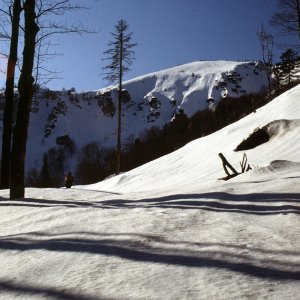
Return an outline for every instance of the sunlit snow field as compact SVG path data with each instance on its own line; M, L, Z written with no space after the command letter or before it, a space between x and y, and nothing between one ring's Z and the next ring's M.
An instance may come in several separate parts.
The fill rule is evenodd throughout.
M26 199L12 201L8 199L9 190L0 190L0 299L191 299L299 299L300 291L300 142L300 86L297 86L245 118L211 135L194 141L172 153L131 171L90 186L75 186L71 190L26 188ZM222 152L238 171L243 152L233 152L239 143L257 128L269 124L270 141L245 152L253 169L228 181L219 180L225 175L218 153Z

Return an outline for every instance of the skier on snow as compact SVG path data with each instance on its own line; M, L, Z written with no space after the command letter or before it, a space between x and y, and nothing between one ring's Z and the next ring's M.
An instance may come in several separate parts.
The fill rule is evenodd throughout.
M64 180L65 186L67 188L71 188L71 187L73 184L74 179L70 171L65 178L65 182Z

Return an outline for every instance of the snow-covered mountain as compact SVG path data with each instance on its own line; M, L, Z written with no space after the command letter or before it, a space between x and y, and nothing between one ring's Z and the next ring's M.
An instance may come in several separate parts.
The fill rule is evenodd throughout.
M300 146L300 85L281 95L255 112L215 133L193 141L178 150L130 171L93 185L54 189L26 188L26 199L8 200L9 190L0 190L0 299L129 299L246 300L253 299L280 300L299 299L300 291L300 217ZM240 170L239 162L245 152L253 169L228 181L218 180L225 175L218 152L223 153L236 169ZM258 128L264 128L269 138L266 142L246 151L238 152L233 150Z
M122 139L135 138L144 130L156 126L161 126L171 121L174 115L180 110L191 116L197 111L205 109L213 99L215 104L222 98L229 96L237 97L247 93L255 93L264 89L267 83L262 67L259 63L251 62L216 61L199 61L156 72L130 80L124 83L122 130ZM45 90L41 91L31 114L26 165L27 169L34 167L40 170L43 154L53 147L60 147L65 141L73 140L78 150L91 141L97 141L106 146L114 146L116 142L117 123L116 102L117 96L116 87L109 87L101 90L79 93L68 91L53 91ZM70 170L74 168L76 154L66 167Z

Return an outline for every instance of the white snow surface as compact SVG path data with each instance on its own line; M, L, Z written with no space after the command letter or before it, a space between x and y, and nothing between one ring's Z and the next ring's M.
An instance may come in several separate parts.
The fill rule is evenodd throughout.
M126 173L89 186L76 186L71 189L26 189L26 199L14 201L8 199L8 190L0 190L0 299L194 299L246 299L272 299L282 300L299 299L300 291L300 148L300 86L297 86L245 118L211 135L194 141L174 152ZM257 128L266 126L271 138L268 142L245 152L253 169L228 181L218 180L225 175L218 155L221 151L238 171L243 153L234 151L237 145Z

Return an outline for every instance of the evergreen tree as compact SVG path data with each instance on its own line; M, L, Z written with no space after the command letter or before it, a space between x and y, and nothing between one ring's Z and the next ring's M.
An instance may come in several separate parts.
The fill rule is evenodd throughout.
M106 76L103 78L109 81L109 83L118 83L118 121L117 144L117 166L116 173L119 174L121 167L121 125L122 103L122 87L123 75L129 71L129 66L131 65L134 58L134 51L131 49L138 44L130 42L132 41L132 32L128 33L128 23L124 20L120 20L115 27L115 32L111 33L113 38L108 44L109 49L103 53L108 57L104 59L109 61L108 65L103 68L106 72Z
M291 49L287 49L280 57L281 61L280 66L280 76L281 78L285 83L288 87L295 78L295 71L297 63L298 55L296 51Z
M281 65L280 63L276 63L273 67L273 72L274 80L273 85L277 96L278 95L279 95L281 91L282 87L282 76Z

